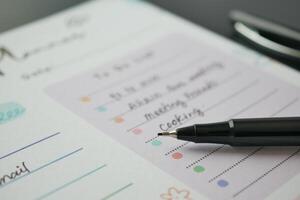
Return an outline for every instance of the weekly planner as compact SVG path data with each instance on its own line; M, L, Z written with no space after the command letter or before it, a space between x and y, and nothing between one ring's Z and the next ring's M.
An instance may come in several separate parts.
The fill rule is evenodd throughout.
M0 34L0 199L93 199L97 200L138 199L182 200L209 199L283 199L300 200L300 147L234 147L217 144L200 144L157 137L157 132L170 131L183 126L227 120L232 118L300 116L300 74L278 62L246 48L144 1L128 0L101 0L87 2L48 17Z

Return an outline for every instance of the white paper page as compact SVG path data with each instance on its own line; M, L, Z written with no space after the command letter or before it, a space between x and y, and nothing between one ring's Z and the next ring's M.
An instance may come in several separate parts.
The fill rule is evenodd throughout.
M165 138L157 138L156 133L163 130L170 130L193 123L208 122L240 117L300 116L299 84L299 74L269 59L256 54L143 2L132 1L105 1L91 2L2 35L0 41L3 45L0 64L0 109L1 115L0 128L1 140L0 157L1 199L186 199L263 199L275 193L288 193L289 181L299 174L299 147L280 147L234 148L222 145L197 145ZM289 81L280 80L278 76L284 77ZM295 193L289 198L297 198Z

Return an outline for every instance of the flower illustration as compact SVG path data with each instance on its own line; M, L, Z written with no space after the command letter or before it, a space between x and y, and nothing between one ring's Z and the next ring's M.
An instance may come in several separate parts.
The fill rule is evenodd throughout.
M182 190L177 189L174 187L170 187L172 188L169 188L167 193L164 193L160 195L161 198L165 200L192 200L190 196L190 192L189 191L184 189Z

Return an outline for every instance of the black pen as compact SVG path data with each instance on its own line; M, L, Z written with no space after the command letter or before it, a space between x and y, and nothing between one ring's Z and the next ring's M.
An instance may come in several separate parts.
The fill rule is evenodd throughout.
M168 136L176 138L180 140L190 141L196 143L210 143L227 144L233 146L300 146L300 117L283 117L281 118L266 118L232 119L228 121L204 124L197 124L187 127L179 128L174 131L158 133L158 136Z

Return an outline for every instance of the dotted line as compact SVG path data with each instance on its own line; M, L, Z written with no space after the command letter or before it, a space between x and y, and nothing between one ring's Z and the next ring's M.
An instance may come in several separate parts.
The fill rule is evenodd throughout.
M195 161L187 166L186 167L187 170L189 168L196 164L205 159L222 148L226 145L221 145L223 146L218 147L210 152L199 159Z
M250 153L245 157L237 162L233 165L228 168L219 174L209 180L209 183L213 182L215 180L219 177L223 175L232 169L236 167L240 164L246 160L250 157L257 153L259 151L263 149L263 147L260 147Z
M157 137L154 137L146 141L145 143L147 143L151 142L159 137L160 136L155 136Z
M167 156L171 153L178 150L189 143L190 142L186 142L182 144L183 145L178 146L174 149L166 153L165 152L165 156Z
M237 197L240 194L244 191L246 190L253 185L262 179L277 168L279 167L291 158L300 152L300 147L299 149L285 159L280 162L273 167L262 175L253 181L249 184L233 195L233 198Z

